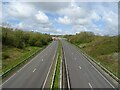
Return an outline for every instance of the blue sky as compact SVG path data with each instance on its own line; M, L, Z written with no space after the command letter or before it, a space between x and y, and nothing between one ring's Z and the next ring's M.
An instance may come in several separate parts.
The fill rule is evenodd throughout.
M15 28L19 28L23 30L30 31L35 31L43 33L56 34L75 34L84 31L88 31L92 32L96 34L105 35L117 35L118 33L118 4L114 2L77 2L73 1L71 2L28 2L16 2L2 3L2 21L3 23L7 23L11 25L11 27Z

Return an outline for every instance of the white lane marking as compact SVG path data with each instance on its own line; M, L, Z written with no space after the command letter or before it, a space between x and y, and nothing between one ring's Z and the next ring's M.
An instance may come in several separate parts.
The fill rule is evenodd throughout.
M77 51L79 54L83 55L83 59L84 57L86 61L98 72L107 83L111 86L113 87L111 88L114 88L116 90L116 88L104 77L100 71L96 69L96 67L91 64L90 61L86 60L86 55L82 53L82 54L77 50ZM87 59L89 59L88 56Z
M79 65L79 69L83 69L80 67Z
M32 60L30 61L26 64L20 69L17 71L19 72L29 64L34 60Z
M62 87L62 56L61 58L60 61L61 59L60 66L60 88L63 88ZM61 90L62 90L63 89L61 89Z
M47 81L48 76L52 67L55 56L56 52L57 54L57 49L54 54L52 63L51 64L46 77L44 83L42 87L42 90L44 90L45 86L45 85Z
M96 70L101 76L110 86L116 90L115 87L104 77L100 71L96 69L96 67L90 63L90 61L86 60L86 58L90 60L89 58L86 57L87 56L82 53L84 59L85 58L86 61ZM78 53L80 53L79 50ZM85 58L86 57L86 58Z
M68 77L68 68L67 70L68 66L66 62L66 57L64 57L65 59L65 65L66 63L65 67L66 65L67 74L67 78L68 86L68 90L70 90L70 81ZM65 49L64 52L64 56L66 56L65 53Z
M33 71L34 73L36 71L36 67Z
M0 87L10 80L10 79L16 75L16 73L13 74L13 75L2 84L1 83Z
M19 72L23 69L35 59L33 59L31 60L27 63L20 69L16 72ZM16 73L13 75L0 85L0 87L10 80L13 76L15 76ZM45 49L40 52L41 55L49 46L50 48L50 46L52 43L49 45L48 45Z
M52 82L50 88L52 88L54 82L53 81L54 81L54 77L56 73L55 72L57 68L56 69L57 63L58 59L57 61L58 57L58 53L57 56L55 63L55 68L53 72L52 79Z
M91 64L94 69L100 74L105 81L115 89L115 88L103 75Z
M42 60L43 62L43 59Z
M7 82L14 76L16 75L16 73L14 74L3 83L2 82L1 86L5 84ZM33 61L33 59L26 64L20 69L16 72L19 72L24 68L31 62Z
M91 84L89 83L88 83L91 89L93 90L93 88Z
M21 71L22 69L21 67L17 72Z

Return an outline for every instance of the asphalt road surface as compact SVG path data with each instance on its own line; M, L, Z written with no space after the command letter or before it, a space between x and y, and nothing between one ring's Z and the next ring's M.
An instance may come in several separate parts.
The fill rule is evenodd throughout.
M3 83L2 88L41 88L41 86L42 86L44 82L48 72L51 64L54 59L54 55L55 55L57 49L58 43L57 41L53 41L51 44L40 53L36 56L29 62L25 65L13 75L7 80Z
M114 87L100 72L85 58L74 46L63 40L62 41L63 49L65 53L65 57L68 69L69 75L70 80L71 88L91 88L93 90L93 88L114 88Z

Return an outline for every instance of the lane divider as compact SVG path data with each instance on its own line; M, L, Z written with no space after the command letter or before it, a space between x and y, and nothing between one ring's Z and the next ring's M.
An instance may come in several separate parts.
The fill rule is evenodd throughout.
M34 73L36 71L36 67L33 71Z
M93 90L93 88L91 84L92 83L88 83L91 89Z
M68 67L66 60L65 53L63 49L63 45L62 47L63 53L64 57L63 55L64 58L62 59L64 59L65 67L66 74L67 78L66 76L67 80L67 84L68 90L70 90L71 89L70 84L69 74Z
M76 46L75 45L70 43L72 46L75 47L78 53L82 54L84 58L86 58L89 63L90 64L94 67L95 70L97 70L97 72L99 72L100 75L102 75L102 77L104 77L105 80L108 82L109 85L112 86L112 88L114 88L116 90L116 88L119 88L118 86L119 86L119 79L104 67L101 64L98 63L94 59L85 53L84 51L83 51L81 49ZM116 82L114 82L112 81L111 80L110 81L106 77L108 76L102 74L102 72L101 71L97 70L97 66L99 69L103 70L107 75L111 76L112 79L115 80ZM69 42L66 41L66 42L69 43ZM113 84L111 84L111 81ZM80 53L81 52L81 53ZM117 83L116 83L117 82ZM114 84L114 85L113 85Z
M46 89L45 88L45 86L47 82L48 77L52 68L54 61L56 57L57 52L57 48L53 57L53 60L51 64L47 74L42 86L42 90ZM50 89L51 89L51 88L50 87Z
M23 63L31 58L39 53L39 51L41 55L47 48L49 48L53 43L53 42L47 46L46 47L41 50L43 51L39 50L37 51L31 55L26 59L22 61L21 62L10 69L6 71L6 72L1 75L1 77L2 77L13 70L15 68ZM17 72L19 72L32 62L34 59L31 60L21 67ZM10 80L12 77L16 75L16 73L14 74L1 84L0 87ZM40 51L41 51L42 52L40 52Z
M60 89L64 88L63 87L63 82L62 84L63 80L62 82L63 78L62 80L63 76L62 69L62 56L61 58L60 61L61 59L60 68ZM61 52L61 54L62 54L62 53Z
M55 77L56 72L57 68L58 59L58 55L57 53L56 64L55 62L55 67L52 78L52 82L50 88L53 89L53 88Z
M79 69L83 69L80 67L79 65Z

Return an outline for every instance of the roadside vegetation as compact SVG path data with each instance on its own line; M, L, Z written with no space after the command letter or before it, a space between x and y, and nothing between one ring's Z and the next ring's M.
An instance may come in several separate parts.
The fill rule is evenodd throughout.
M59 84L60 80L60 70L61 58L61 42L59 40L58 51L58 55L56 69L55 76L53 84L53 90L55 90L59 88L60 82Z
M3 73L14 66L21 62L23 60L24 60L30 56L37 51L41 50L41 49L49 43L50 43L51 39L52 40L51 36L47 34L43 34L36 32L24 31L17 29L13 30L15 29L2 27L2 69Z
M74 35L66 35L65 38L67 38L68 41L76 45L85 52L93 58L99 63L102 65L111 72L115 75L120 78L120 76L118 74L118 52L119 54L118 45L118 36L106 36L94 35L93 33L89 32L81 32L81 33Z

